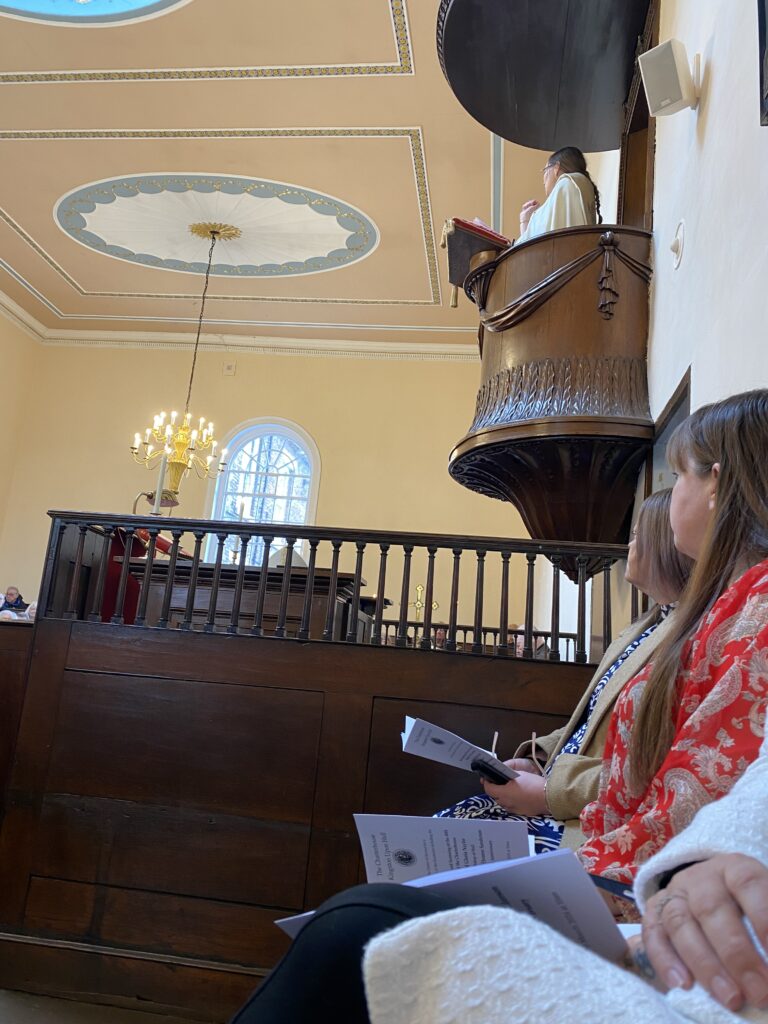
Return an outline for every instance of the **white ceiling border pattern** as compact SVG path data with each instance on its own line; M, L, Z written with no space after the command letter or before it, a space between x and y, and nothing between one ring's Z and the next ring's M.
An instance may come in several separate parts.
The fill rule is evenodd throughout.
M32 84L145 81L211 80L216 79L283 79L329 77L350 77L392 75L414 75L414 67L407 14L406 0L389 0L389 10L396 51L396 61L352 64L224 68L220 67L198 68L172 68L154 69L65 71L61 70L8 72L0 72L0 84Z
M327 358L350 358L387 361L427 361L477 363L479 359L477 343L441 344L425 344L402 342L379 342L262 337L245 338L229 335L202 335L200 346L203 351L244 352L268 355L298 355ZM189 334L169 333L161 335L149 332L113 332L54 330L47 327L25 310L9 296L0 291L0 315L22 330L35 341L49 347L72 347L179 350L188 351L194 347L194 341Z
M85 131L72 129L60 130L0 130L0 141L13 142L49 140L64 141L130 140L143 139L154 140L238 138L242 139L261 138L408 138L410 145L411 159L418 205L431 300L362 300L338 298L296 299L286 298L277 301L270 296L254 296L236 297L211 294L210 299L265 302L278 301L301 301L325 304L373 305L443 305L422 132L420 127L392 127L388 128L287 128L253 129L94 129ZM142 298L196 298L194 294L175 296L157 293L106 292L88 291L78 282L4 210L0 207L0 218L13 230L80 295L85 297Z

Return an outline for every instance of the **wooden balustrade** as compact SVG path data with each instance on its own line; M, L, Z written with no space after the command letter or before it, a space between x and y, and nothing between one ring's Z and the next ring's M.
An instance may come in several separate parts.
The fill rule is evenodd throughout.
M598 620L591 623L591 637L601 637L603 650L612 639L611 566L627 553L623 546L281 525L285 547L283 565L270 564L271 547L277 539L274 525L54 511L38 615L45 618L87 619L94 622L350 644L391 645L447 653L585 663L590 655L587 635L587 565L600 564L604 590ZM536 615L537 564L546 559L547 610ZM562 563L579 566L574 604L572 587L563 577ZM569 632L563 602L563 587L571 586L572 622ZM398 614L385 617L384 610L398 598ZM519 626L510 623L510 609L515 608ZM426 586L419 583L424 564Z

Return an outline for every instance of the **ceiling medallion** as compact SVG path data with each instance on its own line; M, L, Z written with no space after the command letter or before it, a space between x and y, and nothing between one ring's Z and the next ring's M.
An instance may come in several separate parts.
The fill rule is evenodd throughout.
M192 174L144 174L95 182L75 189L58 200L53 217L65 234L98 253L148 267L185 273L206 274L207 245L212 227L227 231L228 244L210 270L212 276L255 277L295 276L337 270L368 257L379 244L379 231L369 217L345 201L298 185L271 180L198 173Z
M0 14L20 19L60 25L74 25L79 26L116 24L153 17L190 2L190 0L16 0L12 3L0 3Z
M242 233L240 229L234 225L217 222L198 222L190 225L189 230L195 237L210 240L211 236L215 236L221 240L233 240L241 237Z

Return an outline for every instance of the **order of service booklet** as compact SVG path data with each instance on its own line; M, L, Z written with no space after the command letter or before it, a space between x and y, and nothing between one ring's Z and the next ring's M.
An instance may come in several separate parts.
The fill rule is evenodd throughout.
M626 942L611 913L585 870L571 849L562 849L552 852L499 863L493 863L457 869L411 880L404 884L443 894L458 905L497 905L527 913L551 927L567 938L609 960L619 961L626 952ZM314 914L310 912L274 922L293 939Z
M403 751L454 767L471 771L473 762L480 762L510 781L516 778L519 774L501 761L490 751L475 745L451 732L420 719L416 719L406 716L404 730L401 734Z
M511 860L525 856L530 852L526 823L514 820L502 821L393 815L355 814L354 819L358 830L368 882L401 882L458 868Z

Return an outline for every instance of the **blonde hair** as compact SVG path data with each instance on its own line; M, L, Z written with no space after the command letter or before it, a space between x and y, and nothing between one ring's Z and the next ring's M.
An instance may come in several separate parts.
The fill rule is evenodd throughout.
M713 510L696 564L676 615L674 626L658 647L637 711L629 748L629 776L631 788L642 793L661 764L674 741L673 713L678 694L678 682L685 646L708 611L742 568L768 557L768 390L761 389L737 395L699 409L677 428L667 446L667 459L674 471L689 471L705 477L717 463L720 467Z

